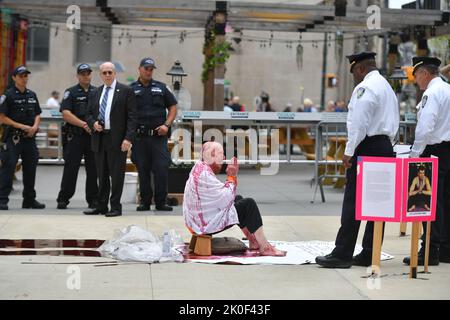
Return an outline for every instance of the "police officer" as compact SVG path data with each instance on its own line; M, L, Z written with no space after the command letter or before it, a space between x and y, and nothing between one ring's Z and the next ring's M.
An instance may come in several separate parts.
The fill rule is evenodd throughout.
M415 138L410 155L410 157L429 157L433 155L439 158L438 173L438 188L432 192L437 192L436 213L436 220L431 225L429 265L438 265L440 261L450 263L450 211L445 211L445 182L446 178L450 170L450 85L442 80L439 76L439 67L441 62L438 58L430 57L413 57L413 73L416 82L421 90L425 90L422 96L421 102L417 105L418 111L418 120L415 133ZM419 252L418 264L423 265L424 261L425 233L422 239L422 246ZM402 262L409 264L411 259L407 256ZM441 238L445 241L441 244ZM424 226L426 231L426 222Z
M22 160L23 176L23 185L24 183L22 208L44 209L45 205L36 201L35 183L36 171L39 155L35 140L35 135L39 128L41 109L36 94L32 91L26 88L30 71L24 66L20 66L13 70L12 78L15 85L8 89L0 98L0 122L4 127L0 157L1 162L0 175L0 210L8 210L9 195L12 189L13 181L16 165L20 156Z
M83 157L85 161L86 176L85 195L89 208L95 208L97 200L98 192L97 174L96 169L94 155L90 147L91 141L91 131L86 122L87 109L89 96L96 88L90 84L92 78L91 74L92 70L88 64L84 63L77 66L77 76L79 83L65 91L61 107L63 118L66 122L62 129L63 138L64 158L65 162L61 184L61 188L57 198L57 209L66 209L70 199L74 195L79 168Z
M134 142L132 148L131 160L136 166L138 170L140 189L140 195L141 201L136 211L143 211L150 210L153 193L151 187L151 172L153 173L155 191L154 198L156 210L167 211L172 211L172 207L166 205L166 201L168 189L168 169L171 162L171 158L167 146L169 129L176 116L177 110L177 102L174 96L164 83L157 81L153 79L153 70L156 69L154 60L150 58L145 58L141 60L139 68L139 79L131 85L135 93L138 113L138 124Z
M334 249L329 255L316 258L316 262L323 267L334 268L348 268L353 265L366 266L371 265L373 232L373 222L367 222L363 242L363 249L360 254L352 258L358 235L360 221L355 220L356 184L356 178L357 156L366 156L393 157L394 153L391 142L396 136L399 126L399 115L397 97L389 84L376 68L375 53L371 52L364 52L348 56L350 64L350 70L357 84L354 90L350 101L347 122L348 139L342 162L347 169L346 174L347 179L342 209L341 226L338 232Z

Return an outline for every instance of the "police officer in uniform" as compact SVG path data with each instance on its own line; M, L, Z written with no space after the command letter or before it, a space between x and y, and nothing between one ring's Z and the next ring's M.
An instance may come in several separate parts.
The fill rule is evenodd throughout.
M63 137L64 159L65 160L60 192L57 198L57 209L66 209L70 199L74 195L79 168L83 157L85 161L86 177L85 195L89 208L95 208L97 200L98 192L97 174L95 164L94 154L91 150L91 131L86 121L88 102L89 97L96 88L90 84L92 78L91 74L92 70L88 64L84 63L78 66L77 71L78 84L69 88L65 91L61 107L63 118L66 122L62 131Z
M23 185L24 183L22 208L44 209L45 205L36 201L35 183L36 171L39 155L35 140L35 135L39 128L41 109L36 94L32 91L26 88L30 71L24 66L19 66L13 72L13 80L15 85L7 90L0 98L0 122L4 127L0 157L0 210L8 210L9 195L12 189L14 172L20 155L22 160L23 176Z
M344 196L341 219L341 226L338 232L334 250L328 255L316 258L316 263L326 268L348 268L353 265L366 266L371 266L373 233L373 222L367 222L363 242L363 249L360 254L352 258L358 235L360 221L355 220L356 184L356 178L357 156L364 156L394 157L394 153L391 141L395 138L399 127L399 115L397 98L390 85L377 69L375 59L375 52L364 52L348 56L350 64L350 70L357 84L354 90L350 101L347 122L348 139L342 162L347 169L346 176L347 181Z
M150 210L153 193L151 186L151 173L153 173L155 190L154 199L156 210L167 211L172 211L172 208L166 204L166 200L168 191L168 169L171 162L171 158L167 146L169 129L176 116L177 110L177 102L174 96L164 83L157 81L153 79L153 70L156 69L154 60L150 58L145 58L141 60L139 68L139 79L131 85L135 93L138 113L138 124L134 142L132 148L131 160L136 166L138 170L141 202L136 211L143 211Z
M413 73L416 82L421 90L425 90L422 96L421 102L417 105L418 111L418 120L415 133L415 140L409 157L426 157L435 156L439 158L438 175L438 188L432 192L437 192L436 215L436 221L431 223L431 227L429 265L437 265L441 262L450 263L450 211L445 211L445 184L450 182L445 180L448 178L450 169L450 85L442 80L439 76L439 67L441 62L438 58L430 57L413 57ZM425 233L422 239L422 247L419 252L418 264L422 266L424 262L425 240ZM409 264L411 259L407 256L402 262ZM424 223L424 230L426 230L426 223Z

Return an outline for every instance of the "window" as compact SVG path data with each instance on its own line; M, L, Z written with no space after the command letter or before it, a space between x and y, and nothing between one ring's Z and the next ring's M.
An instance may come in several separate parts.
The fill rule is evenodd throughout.
M39 27L30 27L28 31L27 50L26 56L28 61L35 62L49 62L49 27L43 27L37 26Z
M111 58L111 28L95 28L81 25L81 31L77 32L76 37L76 63L95 63L98 61L109 61Z

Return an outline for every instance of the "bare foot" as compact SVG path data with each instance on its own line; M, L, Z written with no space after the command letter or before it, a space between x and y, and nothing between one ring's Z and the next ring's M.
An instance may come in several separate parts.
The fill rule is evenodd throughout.
M251 240L249 240L249 249L252 250L259 250L259 245L255 240L255 242Z
M286 256L287 252L285 251L279 250L277 249L273 246L269 244L270 245L266 246L263 250L260 250L260 255L263 256Z

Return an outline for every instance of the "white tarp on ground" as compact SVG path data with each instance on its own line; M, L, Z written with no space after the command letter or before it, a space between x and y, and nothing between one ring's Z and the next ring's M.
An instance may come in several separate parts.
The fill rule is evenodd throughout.
M215 256L208 259L188 259L187 262L206 263L212 264L219 263L257 264L271 264L290 265L315 264L315 258L318 256L323 256L332 252L335 246L334 242L315 241L288 242L280 241L270 241L271 244L275 245L278 249L287 251L287 255L284 257L273 257L251 256L244 256L240 257L232 256ZM381 260L389 260L395 257L383 252L382 251ZM362 246L356 244L355 254L359 253L362 249Z

